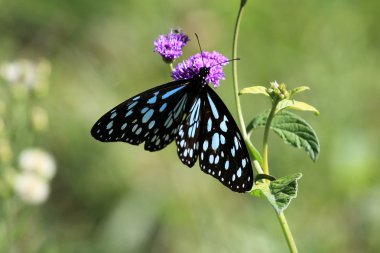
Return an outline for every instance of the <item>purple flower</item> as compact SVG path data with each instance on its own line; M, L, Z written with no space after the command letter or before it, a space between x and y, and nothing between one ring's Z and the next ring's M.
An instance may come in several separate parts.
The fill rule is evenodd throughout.
M173 29L169 34L165 35L160 35L154 42L155 47L154 51L158 53L162 56L164 61L168 63L172 63L175 59L182 55L182 49L187 43L190 40L188 36L178 29Z
M228 64L228 58L217 52L213 51L214 52L203 52L201 57L201 54L197 54L191 57L187 60L182 63L179 63L173 71L171 75L174 80L187 79L194 77L194 75L198 74L201 67L212 67L208 76L206 80L214 84L214 88L219 87L219 81L225 79L224 73L222 67ZM203 55L203 60L201 59Z

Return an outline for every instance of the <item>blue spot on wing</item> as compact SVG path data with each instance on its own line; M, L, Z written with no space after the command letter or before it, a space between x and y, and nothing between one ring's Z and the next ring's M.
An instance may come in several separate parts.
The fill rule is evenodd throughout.
M157 96L155 96L151 98L147 101L147 103L152 104L154 104L157 100Z
M167 106L167 103L163 103L165 104L162 104L159 110L160 112L164 111Z
M154 112L154 111L155 110L152 109L148 110L145 114L142 119L142 123L146 123L152 116Z
M219 118L219 114L217 109L213 101L208 94L208 100L211 107L211 109L215 119L218 119Z
M217 149L219 146L219 135L218 133L214 133L213 137L212 138L212 147L214 150L218 150Z
M165 99L171 96L175 93L183 89L185 86L181 86L177 88L176 88L165 93L162 97L162 99Z

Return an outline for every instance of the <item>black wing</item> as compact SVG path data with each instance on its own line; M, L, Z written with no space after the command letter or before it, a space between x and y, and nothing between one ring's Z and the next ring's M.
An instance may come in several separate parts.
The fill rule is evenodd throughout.
M247 149L239 129L237 125L229 111L217 94L213 91L211 87L206 86L203 96L204 104L201 111L201 126L199 144L200 166L202 170L216 178L226 186L232 190L238 192L245 192L251 190L253 183L253 172L252 167Z
M101 117L94 125L91 131L92 136L96 139L103 142L113 142L120 141L129 143L134 145L138 145L145 141L145 149L151 151L156 151L163 148L173 141L178 130L178 126L184 117L184 113L189 97L189 80L178 80L151 89L141 93L125 101L114 108Z
M194 100L193 104L192 104L188 114L187 114L186 118L179 127L178 132L176 136L177 152L180 159L186 166L192 167L195 163L198 157L199 142L201 114L200 113L203 107L203 99L198 96Z

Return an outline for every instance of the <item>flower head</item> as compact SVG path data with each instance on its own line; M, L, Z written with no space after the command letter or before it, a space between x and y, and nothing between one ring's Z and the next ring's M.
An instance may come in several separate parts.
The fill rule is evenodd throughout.
M209 82L213 83L215 88L219 86L219 81L225 79L225 78L222 66L228 65L228 58L217 52L213 51L214 52L203 52L201 56L201 54L197 54L191 57L187 60L182 63L179 63L173 71L171 75L174 80L186 79L191 78L198 74L201 67L211 67L210 72L206 79Z
M21 152L19 159L19 166L23 171L28 172L34 173L45 179L51 179L55 175L56 171L56 164L54 158L50 154L40 149L34 148L32 149L27 149Z
M23 202L30 204L40 204L46 200L49 194L50 189L48 183L42 178L37 175L29 173L23 173L15 176L14 187L15 191Z
M170 63L174 61L177 58L182 55L182 49L187 43L190 40L188 36L178 29L173 29L170 33L165 35L161 35L154 41L154 45L155 47L154 51L160 54L165 62Z

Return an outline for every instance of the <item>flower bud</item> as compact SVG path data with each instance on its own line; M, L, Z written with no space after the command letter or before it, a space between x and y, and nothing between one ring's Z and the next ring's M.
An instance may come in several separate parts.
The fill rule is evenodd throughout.
M271 86L271 88L275 90L279 88L279 83L278 85L277 81L273 81L275 82L270 82Z
M277 103L282 100L290 98L290 94L287 90L286 87L287 86L283 83L278 84L276 81L270 83L270 88L267 89L268 93L272 99L273 103Z

